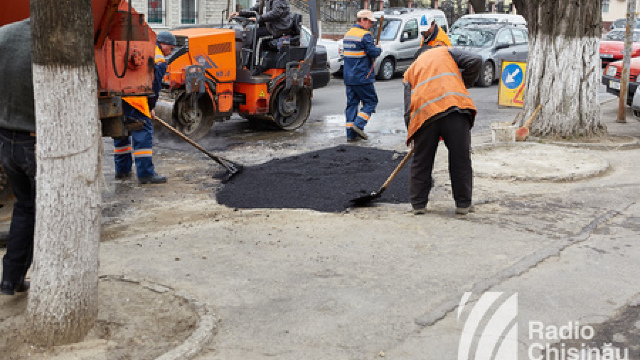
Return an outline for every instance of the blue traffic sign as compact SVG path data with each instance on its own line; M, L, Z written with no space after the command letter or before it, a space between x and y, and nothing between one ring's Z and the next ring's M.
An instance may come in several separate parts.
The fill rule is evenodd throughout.
M524 76L524 72L520 65L516 63L512 63L508 65L503 69L502 78L502 83L509 89L516 89L522 84Z

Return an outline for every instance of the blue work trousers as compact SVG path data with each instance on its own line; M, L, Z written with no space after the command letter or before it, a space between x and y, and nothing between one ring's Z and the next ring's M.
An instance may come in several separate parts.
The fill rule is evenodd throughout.
M0 140L2 163L6 174L16 199L14 206L7 244L7 251L3 258L3 280L18 283L26 274L32 262L34 238L36 186L35 180L36 170L36 163L35 150L36 138L28 132L14 131L0 129Z
M145 122L142 130L132 131L131 136L123 139L114 139L114 152L115 168L116 174L123 174L131 172L132 168L132 164L135 159L137 177L141 178L153 176L155 172L152 160L153 126L151 120L139 112L130 112L125 110L125 116L134 117Z
M378 102L378 98L373 83L368 84L358 85L345 85L347 100L347 104L345 112L346 118L347 138L351 139L356 137L356 133L351 128L352 126L356 126L361 129L364 129L372 113L374 113ZM359 109L360 103L362 103L362 108Z

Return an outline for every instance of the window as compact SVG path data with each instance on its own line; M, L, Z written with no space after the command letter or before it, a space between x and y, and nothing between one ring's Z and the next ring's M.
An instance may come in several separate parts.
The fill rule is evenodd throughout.
M406 22L403 32L403 36L405 40L410 40L419 38L418 37L418 23L416 19L412 19Z
M197 0L182 0L181 3L182 4L181 11L181 24L196 24L198 16L197 5Z
M505 30L502 30L498 33L496 45L512 45L513 41L511 33L508 29L503 29Z
M528 42L528 36L526 30L522 29L512 29L513 35L515 39L515 43L518 45L523 44L527 44Z
M165 12L165 5L164 0L148 0L148 11L147 22L150 24L164 24Z
M609 11L609 6L610 0L602 0L602 13L608 13Z

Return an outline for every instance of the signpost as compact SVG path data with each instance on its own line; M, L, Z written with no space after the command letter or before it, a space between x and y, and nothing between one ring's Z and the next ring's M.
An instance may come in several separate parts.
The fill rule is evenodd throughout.
M519 62L502 61L502 76L500 80L499 91L499 106L518 107L523 108L523 97L525 82L526 63Z

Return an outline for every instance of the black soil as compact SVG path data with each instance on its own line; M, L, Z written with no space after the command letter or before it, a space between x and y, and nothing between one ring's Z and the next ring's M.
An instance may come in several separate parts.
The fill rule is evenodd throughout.
M340 146L280 159L273 160L261 165L245 168L243 172L233 177L217 194L217 202L233 208L303 208L326 212L340 212L351 206L348 200L368 194L379 189L403 158L405 153L355 146ZM409 162L379 198L370 205L377 202L394 203L409 203Z

